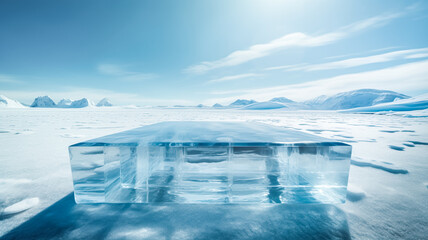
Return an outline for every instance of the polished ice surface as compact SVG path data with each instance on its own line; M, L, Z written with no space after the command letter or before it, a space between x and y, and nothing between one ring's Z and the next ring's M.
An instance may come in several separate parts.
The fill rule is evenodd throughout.
M298 131L259 123L243 122L163 122L75 144L69 147L76 202L81 203L221 203L340 203L345 202L351 153L351 146L347 144Z

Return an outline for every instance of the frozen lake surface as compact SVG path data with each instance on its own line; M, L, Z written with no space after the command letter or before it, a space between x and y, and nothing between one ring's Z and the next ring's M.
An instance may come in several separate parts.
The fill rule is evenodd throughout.
M428 128L428 118L391 115L350 114L331 112L290 112L278 110L260 111L201 109L127 109L115 107L111 108L61 109L1 109L0 114L0 234L2 239L27 239L31 238L58 239L92 239L96 238L119 239L255 239L312 239L422 239L428 235ZM153 123L172 120L255 121L302 131L348 143L353 147L347 202L339 205L197 205L142 205L134 204L96 205L75 205L72 193L73 188L67 147L71 144Z

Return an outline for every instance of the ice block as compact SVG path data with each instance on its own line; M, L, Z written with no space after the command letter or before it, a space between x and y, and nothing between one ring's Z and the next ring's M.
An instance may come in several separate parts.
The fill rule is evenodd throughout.
M196 203L219 204L253 204L266 203L289 204L316 203L330 204L345 202L351 155L351 145L287 128L252 122L171 121L149 125L71 145L69 149L74 188L75 199L77 203Z

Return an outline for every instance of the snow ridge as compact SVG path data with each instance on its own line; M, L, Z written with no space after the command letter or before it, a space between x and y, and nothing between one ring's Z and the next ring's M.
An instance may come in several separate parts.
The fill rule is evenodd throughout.
M15 100L10 99L3 95L0 95L0 108L25 108L25 106L19 102Z

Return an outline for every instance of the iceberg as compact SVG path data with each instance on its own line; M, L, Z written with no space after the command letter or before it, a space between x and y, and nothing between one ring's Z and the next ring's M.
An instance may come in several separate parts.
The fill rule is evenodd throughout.
M73 101L70 105L70 108L79 108L90 107L94 106L94 103L91 101L85 98L81 98L83 99Z
M69 99L63 99L59 101L56 106L60 108L69 108L71 105L73 101Z
M48 96L40 96L36 98L35 99L31 106L30 107L48 108L52 108L57 106L56 105L54 101Z
M220 204L250 204L273 203L282 204L320 203L324 204L344 203L346 196L351 154L351 145L287 128L252 122L171 121L153 124L71 145L69 149L74 188L75 199L77 203L197 203Z

